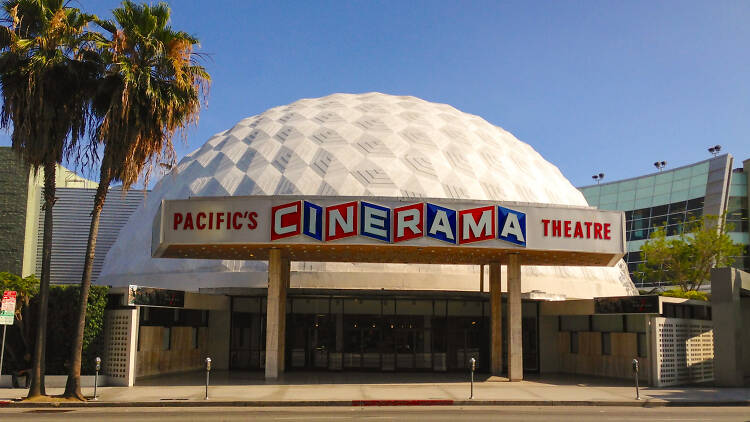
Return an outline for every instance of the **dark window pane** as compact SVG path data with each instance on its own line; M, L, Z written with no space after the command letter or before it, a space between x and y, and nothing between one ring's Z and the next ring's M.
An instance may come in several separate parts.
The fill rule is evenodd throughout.
M702 209L694 209L696 210L691 210L686 213L686 221L696 220L701 218L703 214Z
M578 353L578 333L574 331L573 331L571 332L570 333L570 354L574 354Z
M635 230L647 228L649 227L649 219L640 219L636 220L632 220L632 229Z
M686 210L686 202L684 201L680 201L682 202L678 202L670 204L670 213L681 212Z
M653 217L651 220L651 227L657 228L662 226L666 224L667 222L667 215L663 215L658 217Z
M747 207L748 209L747 201L747 197L730 197L728 202L727 209L727 218L747 216Z
M750 226L747 219L742 220L727 220L727 227L729 232L737 232L741 233L748 232L748 229Z
M660 216L665 215L667 214L669 209L669 205L661 205L663 206L658 206L653 208L652 211L652 216Z
M701 209L703 208L704 200L703 196L702 198L697 198L689 200L687 203L687 208L688 210Z
M633 218L633 211L625 211L625 216L626 220L632 220Z
M632 216L633 220L641 219L650 217L650 208L643 208L645 209L641 209L633 211L633 215Z
M630 231L632 228L632 221L628 220L626 220L626 231Z
M629 262L636 262L641 261L641 254L640 250L635 252L630 252L626 254L626 261Z
M682 226L683 225L679 224L677 225L673 225L667 226L667 235L670 236L679 235L682 230Z
M648 230L646 229L642 229L644 230L636 230L632 232L631 232L629 241L630 240L641 240L646 239L648 234Z
M602 332L601 335L601 340L602 354L605 355L611 355L611 337L609 332Z
M668 220L668 224L671 225L681 223L685 221L685 214L683 213L678 213L676 214L670 214Z
M647 346L646 337L645 333L638 333L637 336L637 349L638 357L647 357Z

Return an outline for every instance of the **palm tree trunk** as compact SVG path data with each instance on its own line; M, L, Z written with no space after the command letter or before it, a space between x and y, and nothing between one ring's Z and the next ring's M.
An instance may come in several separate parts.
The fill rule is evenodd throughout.
M55 200L55 182L56 162L44 164L44 224L42 258L42 272L39 293L39 305L36 335L32 362L31 383L27 398L31 398L46 395L44 382L45 362L46 334L50 278L53 221L52 212Z
M82 351L87 305L91 282L99 224L101 213L106 197L111 179L109 170L102 166L100 173L100 179L94 200L94 204L91 216L90 228L80 290L79 303L79 313L70 353L70 366L65 391L63 396L67 398L76 398L82 401L86 400L81 391L81 375Z

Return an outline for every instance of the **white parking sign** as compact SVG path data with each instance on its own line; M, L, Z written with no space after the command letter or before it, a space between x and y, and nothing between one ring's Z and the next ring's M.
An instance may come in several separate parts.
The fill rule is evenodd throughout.
M13 325L14 321L14 317L16 304L16 291L5 291L3 294L2 303L2 307L0 311L0 325Z

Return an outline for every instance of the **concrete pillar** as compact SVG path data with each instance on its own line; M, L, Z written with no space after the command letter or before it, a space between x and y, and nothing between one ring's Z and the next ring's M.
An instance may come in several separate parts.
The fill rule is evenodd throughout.
M286 316L287 294L290 284L290 260L286 257L282 256L281 261L281 270L282 280L280 292L280 301L279 340L279 369L280 373L285 372L285 359L286 321Z
M283 257L281 249L271 249L269 253L268 270L268 280L266 346L265 379L275 379L284 372L285 362L284 355L286 311L286 295L289 281L290 263L288 258Z
M741 291L744 283L750 288L750 275L734 268L715 268L711 270L712 306L712 318L714 333L714 373L715 385L722 387L742 387L744 383L744 375L743 354L743 331L749 327L743 327L743 322L741 304Z
M484 264L480 265L480 283L479 292L482 293L484 292L484 283L485 285L484 278Z
M501 376L503 368L502 331L501 273L501 267L500 263L491 263L489 266L490 302L490 340L491 376Z
M508 257L508 272L507 270L508 282L508 338L508 377L510 381L519 381L523 379L523 362L522 333L521 277L520 255L511 253Z

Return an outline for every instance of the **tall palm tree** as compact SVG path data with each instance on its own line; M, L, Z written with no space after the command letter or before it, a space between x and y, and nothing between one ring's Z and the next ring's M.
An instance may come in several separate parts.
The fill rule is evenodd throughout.
M71 351L70 369L64 396L84 400L80 388L81 355L87 298L89 293L100 214L111 182L122 182L123 189L129 189L143 173L147 179L154 162L174 162L173 136L190 124L196 122L202 101L205 97L210 77L204 68L197 64L197 57L193 50L198 44L198 39L184 32L175 31L169 26L170 8L165 2L154 5L140 4L125 0L120 8L113 10L114 21L96 21L107 34L100 40L100 54L104 68L103 75L93 100L93 112L97 120L95 139L104 145L98 189L95 196L81 287L78 324Z
M11 139L12 147L36 170L44 168L44 226L39 308L33 356L31 386L28 396L33 397L45 394L44 381L44 358L50 270L52 227L52 208L55 202L55 167L76 145L85 132L87 123L92 68L84 58L89 37L84 29L93 17L65 5L62 0L7 0L2 2L3 24L0 30L0 87L3 103L0 112L0 127L12 130Z

